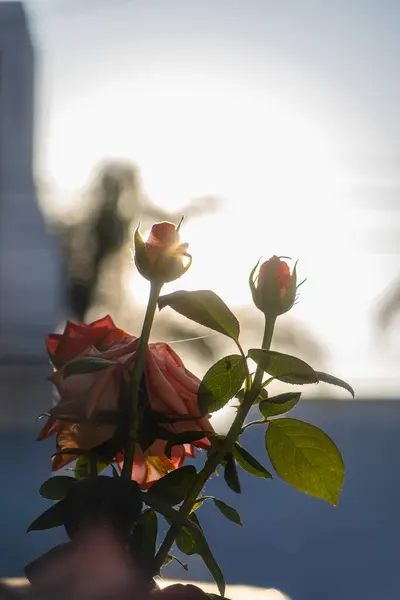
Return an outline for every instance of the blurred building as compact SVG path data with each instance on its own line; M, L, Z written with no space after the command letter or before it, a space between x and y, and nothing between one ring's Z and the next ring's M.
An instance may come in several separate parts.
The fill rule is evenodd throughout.
M58 261L56 248L47 232L36 201L33 177L34 65L34 52L22 3L1 1L0 6L0 250L0 421L3 426L15 420L19 422L27 415L32 416L32 409L24 410L25 405L34 407L34 403L30 401L32 393L44 378L37 373L37 367L41 365L47 370L44 336L56 325L59 303ZM33 387L26 385L31 379Z

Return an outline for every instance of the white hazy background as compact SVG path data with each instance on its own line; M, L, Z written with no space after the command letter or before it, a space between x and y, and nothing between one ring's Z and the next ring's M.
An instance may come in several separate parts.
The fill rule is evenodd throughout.
M399 276L400 88L398 73L400 50L400 2L387 0L330 1L208 0L197 1L177 0L31 0L26 2L37 52L36 174L53 185L56 191L46 211L60 214L79 209L79 192L89 181L94 165L104 158L130 159L138 165L146 194L157 204L175 211L197 196L212 195L223 199L219 212L186 223L183 232L194 258L192 269L175 287L189 289L212 288L233 308L250 302L247 275L259 257L275 254L299 258L299 278L308 277L292 316L330 352L329 370L352 383L360 397L399 397L400 321L395 322L387 334L380 333L376 324L377 310L392 282ZM137 283L131 293L144 304L148 288Z

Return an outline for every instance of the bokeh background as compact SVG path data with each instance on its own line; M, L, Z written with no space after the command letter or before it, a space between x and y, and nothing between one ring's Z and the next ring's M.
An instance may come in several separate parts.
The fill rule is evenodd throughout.
M62 328L67 318L89 322L109 312L121 327L138 334L149 286L137 274L131 260L132 232L140 220L143 234L158 220L178 221L185 214L182 237L189 242L194 264L187 274L164 290L213 288L241 319L244 345L259 344L262 318L253 307L246 279L258 258L275 254L299 258L299 276L307 279L296 307L279 320L274 345L350 382L356 390L356 400L348 400L345 392L322 385L306 388L296 414L324 428L342 449L348 472L341 501L336 509L304 496L280 482L252 481L243 473L243 495L236 498L217 477L209 484L210 492L239 507L245 525L243 533L220 521L208 506L202 509L213 546L230 582L277 588L295 600L393 598L398 590L397 570L400 488L396 474L399 451L400 318L399 203L400 132L399 103L400 4L395 0L326 1L196 0L27 0L23 5L35 59L34 74L35 87L33 171L36 197L53 255L52 271L38 264L29 275L33 312L40 299L41 278L52 278L54 299L49 328ZM59 533L22 535L27 525L44 506L36 491L50 470L51 443L35 444L35 417L52 402L50 384L43 382L49 366L23 330L18 353L9 354L3 342L0 375L4 487L1 526L10 548L0 558L0 576L21 575L23 564L60 538ZM164 310L152 337L169 341L198 376L231 347L225 340ZM1 243L2 269L27 282L28 273L14 268L12 244ZM248 431L248 446L265 461L262 434ZM200 562L194 561L190 578L209 578ZM3 227L15 231L1 210L7 192L0 187L0 214ZM226 428L230 412L216 417L217 427ZM170 576L184 578L187 573L172 566Z

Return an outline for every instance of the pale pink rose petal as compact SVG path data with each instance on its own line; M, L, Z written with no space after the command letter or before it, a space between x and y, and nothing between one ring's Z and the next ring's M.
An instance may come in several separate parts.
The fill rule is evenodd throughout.
M179 380L176 380L172 374L168 374L168 381L175 391L178 394L185 404L187 412L191 416L196 416L201 414L198 407L197 393L190 392Z
M167 442L164 440L155 440L151 446L149 447L145 453L146 456L163 457L165 456L165 449Z
M166 378L162 374L151 351L147 349L145 371L150 403L153 409L161 412L168 413L170 412L182 415L187 415L188 411L184 402Z
M137 482L139 486L141 486L146 482L148 469L146 462L135 461L133 466L132 475L132 479Z
M185 456L192 458L196 458L194 457L196 456L194 446L191 444L185 444L184 443L183 448L184 446Z
M170 362L167 366L168 377L173 377L175 381L179 382L183 389L184 389L192 394L196 397L201 383L199 379L195 378L189 376L187 370L183 367L176 366L171 363Z
M171 462L174 464L175 468L179 468L183 464L185 456L189 456L186 452L185 447L184 445L176 445L178 446L173 446L171 452Z
M61 398L57 406L49 411L52 417L75 416L89 420L93 418L96 414L102 411L112 411L118 409L118 401L120 390L120 381L121 365L114 365L103 370L79 375L71 375L65 379L63 376L63 368L50 377L60 393Z
M157 354L159 358L163 360L164 364L167 362L171 362L177 366L184 366L183 362L173 349L167 344L162 342L156 342L158 343L153 343L149 345L150 349Z
M156 440L145 453L148 456L153 457L166 458L165 449L167 442L164 440ZM183 445L172 446L171 457L171 461L176 469L182 464L185 454L185 450Z
M130 337L124 339L122 343L115 344L110 348L99 355L101 358L112 361L126 362L136 354L138 345L139 338Z

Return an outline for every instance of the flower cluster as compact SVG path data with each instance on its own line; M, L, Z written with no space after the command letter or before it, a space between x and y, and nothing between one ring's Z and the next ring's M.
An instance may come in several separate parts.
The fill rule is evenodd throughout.
M200 556L215 579L222 599L225 591L224 577L211 551L197 515L204 501L211 501L224 517L240 526L242 520L236 509L214 496L202 496L203 487L219 469L223 469L224 481L233 492L241 493L240 469L265 480L274 478L268 469L243 446L241 434L252 425L264 425L266 453L276 474L297 489L333 504L338 502L344 475L343 460L333 441L322 431L309 423L284 416L300 401L301 392L293 391L270 397L266 387L274 380L296 385L326 383L342 387L355 396L351 386L338 378L314 369L300 358L270 350L276 319L291 309L296 301L298 288L296 270L276 255L251 271L249 282L255 306L264 313L265 323L261 347L244 350L240 344L240 322L220 297L208 290L178 291L160 297L162 285L183 275L191 264L188 245L180 242L179 228L170 223L157 223L145 242L137 229L134 238L135 262L139 271L150 283L150 296L140 336L136 338L117 327L109 315L90 324L67 323L63 333L50 334L45 342L54 370L49 378L58 391L59 401L47 413L47 421L40 432L39 440L56 435L56 452L51 460L54 472L75 462L74 476L51 477L40 488L41 496L58 501L30 525L29 532L63 525L71 541L28 565L26 573L31 582L48 580L50 564L67 580L79 581L78 596L87 583L90 594L98 600L123 599L125 592L110 574L117 574L121 585L135 591L136 597L165 600L195 600L210 597L192 586L173 586L162 591L156 590L154 578L173 557L170 551L174 542L183 554ZM188 370L173 349L165 342L149 343L150 331L157 307L169 307L184 317L230 338L239 351L222 358L209 368L201 380ZM210 414L222 408L233 399L237 400L235 417L227 435L216 434L210 423ZM195 456L195 447L208 451L203 468L183 464L186 458ZM157 551L158 531L158 514L162 515L171 527ZM261 418L245 423L250 410L258 410ZM112 467L114 478L99 474L108 466ZM253 374L249 359L257 365ZM63 569L68 562L69 576Z

